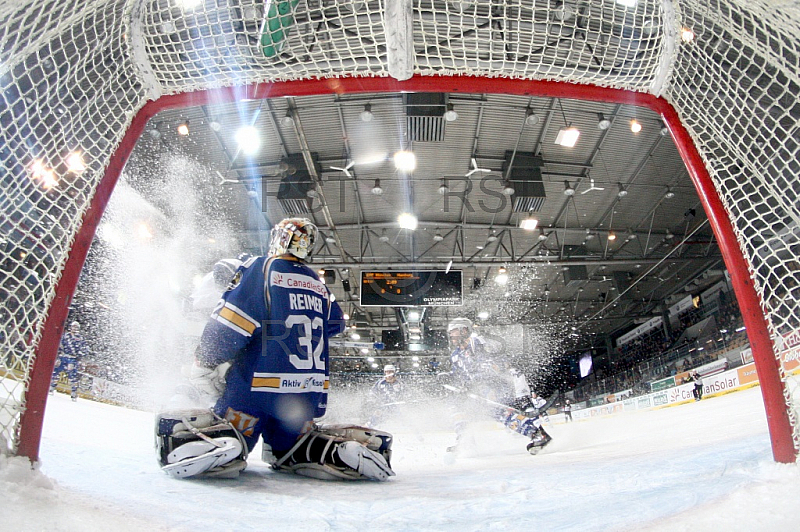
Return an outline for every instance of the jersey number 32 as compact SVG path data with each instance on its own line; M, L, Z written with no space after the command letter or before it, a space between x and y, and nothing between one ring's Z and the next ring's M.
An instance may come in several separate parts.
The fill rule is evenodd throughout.
M298 341L298 354L290 354L289 360L295 368L303 370L311 369L324 370L325 366L322 356L323 346L324 348L322 331L324 323L321 317L315 317L312 319L305 315L299 314L292 314L285 321L286 328L289 329L297 325L299 326ZM313 333L313 329L319 329L319 335L315 341Z

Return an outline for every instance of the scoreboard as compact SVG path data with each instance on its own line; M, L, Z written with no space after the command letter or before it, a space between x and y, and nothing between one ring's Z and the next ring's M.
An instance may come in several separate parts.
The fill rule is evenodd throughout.
M459 306L463 304L462 270L423 270L419 271L361 271L360 305L364 306L384 306L395 307L418 306Z

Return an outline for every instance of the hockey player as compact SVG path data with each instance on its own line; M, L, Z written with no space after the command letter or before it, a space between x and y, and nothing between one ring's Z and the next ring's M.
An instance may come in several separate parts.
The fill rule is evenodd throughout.
M692 391L695 401L701 401L703 394L703 383L702 379L697 371L694 371L691 375L691 380L695 383Z
M272 229L269 256L248 260L238 269L204 329L189 376L195 389L219 397L211 411L187 410L166 412L157 416L156 431L158 458L163 470L176 478L204 476L232 478L245 468L247 456L259 439L263 440L263 458L276 469L324 479L385 479L394 474L390 467L391 435L380 431L354 426L318 426L313 420L326 412L329 381L328 340L345 329L341 310L326 287L304 261L311 253L317 234L317 227L306 218L287 218Z
M391 364L384 365L384 376L375 383L370 390L370 400L373 410L367 425L371 427L376 425L394 410L397 405L404 398L405 388L403 381L397 375L397 367Z
M486 403L494 405L491 412L493 416L507 427L531 439L527 448L533 455L550 442L552 438L543 430L537 411L547 403L531 392L524 375L507 367L503 360L493 360L488 352L485 339L473 334L472 322L465 318L456 318L448 323L448 336L453 350L451 354L451 373L442 375L454 383L456 388L472 397L478 397ZM462 414L456 414L455 421L457 444L447 450L455 451L464 438L467 426L467 422Z
M61 374L65 372L71 388L71 397L73 401L77 401L80 376L78 370L81 359L88 354L88 347L83 337L80 333L81 324L77 321L73 321L70 325L69 330L63 335L60 343L54 372L51 380L50 395L54 393Z
M379 400L383 404L398 402L402 397L404 393L404 384L401 379L397 376L397 367L391 364L384 365L384 376L375 383L372 387L370 393Z

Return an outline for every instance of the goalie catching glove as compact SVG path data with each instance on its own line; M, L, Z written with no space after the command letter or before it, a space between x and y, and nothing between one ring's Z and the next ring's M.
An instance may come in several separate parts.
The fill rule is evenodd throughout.
M225 389L225 375L231 364L225 363L213 368L203 366L195 362L192 365L182 367L182 373L188 380L194 390L212 402L216 401Z
M326 480L357 480L361 479L384 480L395 475L390 466L392 436L388 433L370 428L352 425L328 425L315 427L300 437L292 448L277 459L265 444L263 452L263 459L272 465L273 469L293 472L300 475Z

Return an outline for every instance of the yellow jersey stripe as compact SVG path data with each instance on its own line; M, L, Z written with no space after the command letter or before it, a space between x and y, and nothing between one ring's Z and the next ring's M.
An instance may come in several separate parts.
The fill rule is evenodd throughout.
M264 378L254 377L252 381L252 387L259 387L280 388L280 378L276 377L270 378Z
M218 316L230 322L245 331L251 336L257 326L245 317L236 313L228 307L223 307L219 312Z

